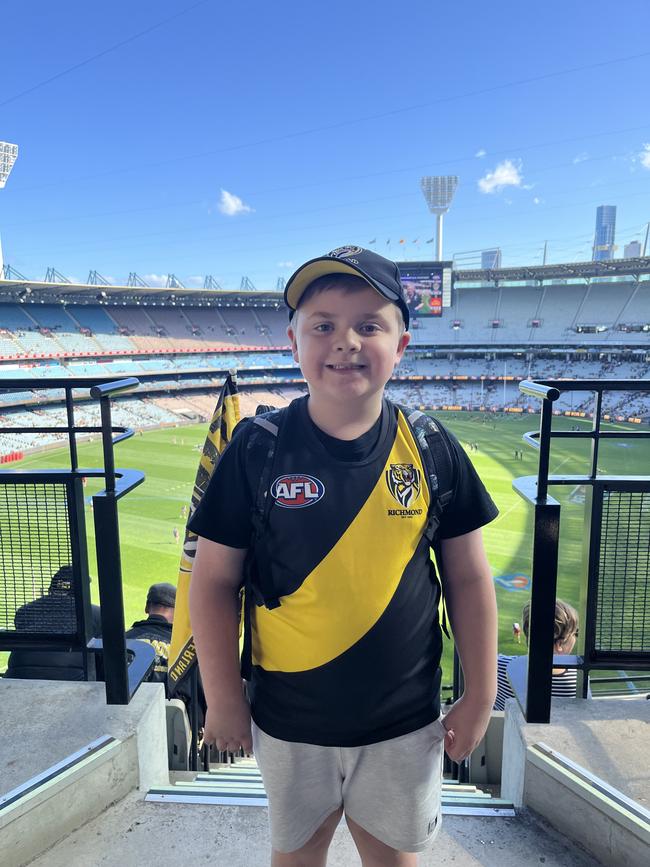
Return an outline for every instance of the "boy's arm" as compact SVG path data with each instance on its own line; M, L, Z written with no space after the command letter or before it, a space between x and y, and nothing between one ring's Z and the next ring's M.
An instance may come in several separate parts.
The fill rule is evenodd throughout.
M242 747L247 751L252 751L250 713L243 691L239 662L239 593L246 550L226 546L199 536L190 585L189 600L191 622L207 705L204 739L207 743L216 743L217 749L235 752Z
M497 655L497 615L495 594L491 571L484 549L481 528L458 537L441 541L442 577L446 602L455 642L463 669L465 684L463 695L454 705L445 718L445 724L449 731L445 744L448 755L455 761L460 761L472 752L485 732L496 695Z

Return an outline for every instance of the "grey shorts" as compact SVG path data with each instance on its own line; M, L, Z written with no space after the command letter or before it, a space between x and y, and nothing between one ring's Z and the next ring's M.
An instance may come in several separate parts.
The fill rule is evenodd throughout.
M359 747L331 747L283 741L270 736L253 724L252 729L254 751L268 796L272 846L277 852L290 853L304 846L329 815L342 806L347 816L383 843L399 851L420 852L436 837L441 821L441 787L445 729L441 717L426 727L394 739Z

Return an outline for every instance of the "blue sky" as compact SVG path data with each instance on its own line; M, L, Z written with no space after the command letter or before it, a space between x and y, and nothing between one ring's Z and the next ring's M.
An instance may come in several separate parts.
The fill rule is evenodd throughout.
M549 261L589 260L597 204L618 205L617 243L642 238L650 213L650 116L646 108L650 67L650 7L646 0L631 0L617 7L612 2L463 3L330 0L326 3L195 0L114 0L110 3L23 1L4 10L5 25L0 60L0 139L19 144L19 157L0 199L0 227L5 261L32 279L42 278L48 265L79 281L92 269L119 283L133 270L150 282L171 272L191 287L209 273L225 288L237 288L244 274L259 288L272 288L300 262L345 243L368 245L397 259L431 256L434 226L419 188L421 174L457 174L461 182L445 225L444 256L500 245L505 266L538 262L547 239Z

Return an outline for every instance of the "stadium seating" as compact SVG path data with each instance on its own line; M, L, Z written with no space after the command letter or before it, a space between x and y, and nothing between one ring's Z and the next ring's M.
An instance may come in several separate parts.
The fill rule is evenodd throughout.
M29 310L30 315L34 318L38 326L41 327L64 332L72 332L75 328L76 324L67 314L65 307L45 304L47 305L30 305Z
M646 280L639 283L630 295L626 304L619 314L618 319L619 322L632 324L637 323L648 323L650 306L650 280ZM647 345L648 338L646 332L645 339Z
M650 307L650 280L636 283L608 278L606 282L557 283L540 287L532 285L470 286L458 285L453 295L453 305L440 317L414 317L412 347L428 345L453 347L482 346L511 346L522 349L549 344L607 346L611 344L647 345L648 333L637 329L646 321ZM48 354L63 356L137 352L144 354L203 353L221 346L239 350L251 347L287 347L285 311L268 308L125 306L2 304L2 355ZM578 332L578 326L601 327L601 331ZM636 324L637 330L620 330Z
M302 389L281 382L301 377L288 347L286 310L259 306L235 307L228 296L222 306L196 306L103 304L18 304L0 299L0 374L10 378L41 377L144 376L138 395L156 394L154 401L130 398L119 405L142 409L142 414L125 411L132 424L171 423L212 412L214 393L226 370L239 369L240 390L248 392L252 406L265 402L260 391L248 389L251 382L268 387L268 402L282 402ZM605 278L587 283L582 279L540 286L527 282L482 285L457 283L452 296L453 305L440 317L421 317L414 319L412 344L396 371L396 379L434 378L436 382L394 382L389 388L398 400L429 406L484 406L497 409L506 404L525 409L534 403L519 393L518 382L521 378L650 379L650 363L641 352L648 347L648 331L641 330L650 317L650 279ZM23 421L35 425L44 409L31 402L61 401L62 391L48 389L0 394L0 407L25 406ZM618 419L636 416L650 421L650 396L618 393L605 396L605 410ZM588 393L565 394L555 407L559 411L590 411L592 399ZM45 442L44 438L9 434L2 441L2 451L11 443L18 449ZM590 355L577 360L570 350L571 346L589 348ZM622 344L638 353L638 360L618 356ZM446 354L427 358L419 347L444 349ZM46 412L62 413L56 405ZM599 346L603 355L595 361ZM197 372L189 378L177 375ZM617 345L613 355L607 347ZM543 347L554 347L552 354Z
M37 327L36 321L27 314L26 308L18 305L7 303L9 304L3 304L1 309L2 313L0 320L3 328L10 330L14 332L18 332ZM34 305L29 305L30 308Z

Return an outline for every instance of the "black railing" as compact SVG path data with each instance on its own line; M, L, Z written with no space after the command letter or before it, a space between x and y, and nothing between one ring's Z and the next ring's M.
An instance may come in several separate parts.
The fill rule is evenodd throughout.
M138 379L132 377L117 381L107 378L88 378L16 378L0 379L0 388L10 390L64 389L67 424L60 426L0 426L0 433L54 433L67 435L70 469L26 471L15 469L0 471L0 485L51 484L63 486L67 494L66 511L69 518L67 546L74 576L73 586L76 600L76 632L65 636L24 634L12 629L0 630L0 646L4 649L64 646L81 648L85 660L91 652L101 650L101 661L106 687L106 696L108 704L127 704L141 680L149 674L154 657L145 643L125 641L125 630L117 502L145 480L141 471L115 469L114 445L134 435L131 428L112 426L110 398L132 390L139 385ZM82 482L84 478L104 478L105 489L92 496L102 629L102 641L93 640L90 630L90 601ZM90 397L100 401L101 426L75 425L73 392L80 389L90 389ZM101 433L104 466L100 469L79 468L78 459L78 436ZM87 676L92 677L91 665L85 666Z
M547 493L550 485L583 485L591 493L586 510L584 604L584 648L582 656L561 657L563 666L578 668L582 673L582 695L588 695L588 674L591 669L625 668L642 670L650 667L650 595L641 591L640 584L648 585L647 562L640 575L633 576L621 571L619 586L615 588L603 569L603 503L614 495L636 494L650 499L650 476L620 477L597 475L600 441L607 439L649 439L650 430L602 431L603 397L605 392L650 392L650 382L623 380L553 380L540 382L524 381L519 385L522 393L542 400L540 431L526 433L523 440L539 450L538 475L514 479L513 489L534 507L534 523L531 598L527 676L513 678L513 687L528 722L546 722L550 720L554 635L554 624L560 532L560 503ZM552 431L553 405L563 392L583 391L595 393L595 408L591 431ZM587 475L549 476L551 439L589 439L591 443L590 469ZM635 588L635 617L642 617L642 628L629 638L630 624L623 591L630 586ZM616 633L606 633L597 626L602 618L606 591L612 595L611 612L619 621ZM622 520L636 520L640 537L645 527L627 508ZM624 544L613 536L612 548Z

